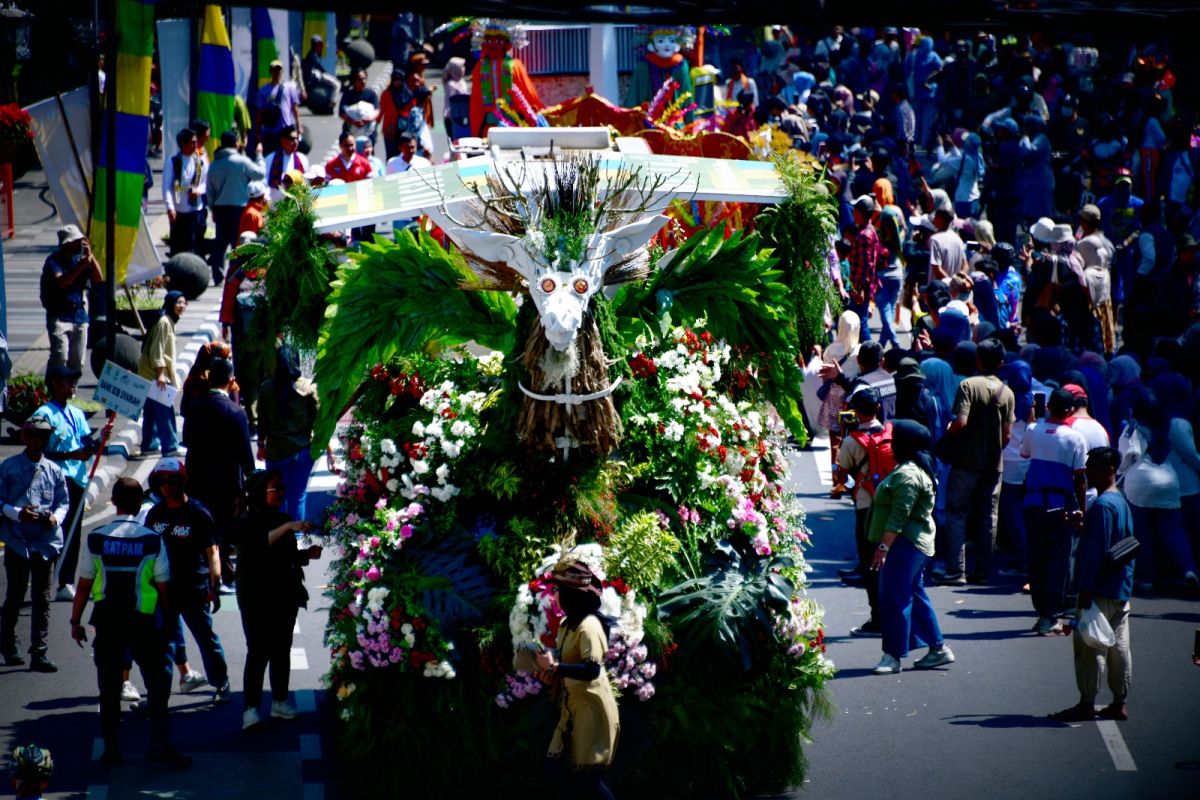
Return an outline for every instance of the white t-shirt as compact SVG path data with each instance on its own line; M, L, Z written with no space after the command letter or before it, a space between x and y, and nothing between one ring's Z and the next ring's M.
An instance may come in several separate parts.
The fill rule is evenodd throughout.
M406 172L413 168L422 168L432 166L431 162L427 159L421 156L414 155L410 161L406 161L402 156L395 156L387 161L385 170L386 174L398 174Z
M1110 437L1102 424L1094 419L1075 417L1071 423L1071 427L1083 435L1089 451L1099 447L1109 447L1111 443Z
M929 241L930 251L930 268L927 278L927 282L932 281L934 277L933 267L938 265L947 276L951 276L965 269L967 265L966 253L963 241L958 235L951 230L932 234Z
M1003 464L1003 482L1013 484L1024 484L1029 468L1029 460L1021 456L1021 448L1023 439L1028 423L1024 420L1017 420L1012 424L1010 438L1002 452Z

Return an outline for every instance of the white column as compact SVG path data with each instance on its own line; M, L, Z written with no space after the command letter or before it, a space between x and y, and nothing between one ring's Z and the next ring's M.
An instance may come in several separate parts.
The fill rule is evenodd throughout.
M589 81L595 93L620 106L622 98L619 97L615 25L611 23L591 23L589 34Z

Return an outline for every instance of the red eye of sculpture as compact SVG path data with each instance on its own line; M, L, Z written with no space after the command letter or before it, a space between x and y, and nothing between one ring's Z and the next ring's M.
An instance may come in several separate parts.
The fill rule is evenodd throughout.
M548 277L541 280L540 286L543 292L547 294L553 293L557 286L556 281L552 278Z
M582 295L586 293L589 287L587 280L579 278L574 281L573 286L574 290L579 294Z

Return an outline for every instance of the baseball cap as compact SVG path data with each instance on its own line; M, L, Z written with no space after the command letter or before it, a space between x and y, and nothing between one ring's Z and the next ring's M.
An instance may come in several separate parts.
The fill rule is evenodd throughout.
M323 43L323 39L321 35L314 34L309 41L312 43Z
M913 228L922 228L931 231L936 231L936 227L934 225L931 217L927 214L921 214L923 215L909 217L909 225Z
M22 426L22 430L51 432L54 430L53 424L49 418L41 414L35 414L25 421Z
M261 181L252 181L247 184L247 191L249 199L256 199L264 197L267 193L267 185Z
M157 463L152 471L152 474L177 473L186 473L184 462L180 459L175 457L164 457Z
M1082 207L1079 215L1081 220L1087 222L1094 224L1098 224L1102 218L1101 210L1095 204L1087 204Z
M57 230L58 241L60 246L84 239L84 235L78 226L73 224L67 224Z
M1078 384L1071 383L1063 386L1062 388L1069 392L1077 398L1087 399L1088 395L1086 390Z
M1114 180L1114 184L1119 184L1123 183L1132 185L1132 176L1131 171L1127 168L1120 168L1118 171Z
M46 374L46 382L48 383L53 380L58 379L78 380L82 375L82 371L78 369L72 368L65 364L58 364L48 367Z
M282 69L284 65L282 61L278 59L275 59L270 62L269 67L272 69L278 67Z

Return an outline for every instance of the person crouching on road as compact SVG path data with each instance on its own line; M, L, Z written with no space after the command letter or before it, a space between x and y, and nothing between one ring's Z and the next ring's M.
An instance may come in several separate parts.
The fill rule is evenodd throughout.
M917 668L931 668L951 664L956 658L944 641L933 607L923 585L924 568L934 552L935 530L933 512L937 488L936 473L930 452L931 434L924 426L909 420L897 420L893 426L892 446L896 467L877 488L868 523L868 539L878 544L870 567L879 573L879 601L881 614L883 657L874 670L877 675L901 672L901 661L912 647L929 646L929 652L913 664Z
M95 629L95 660L100 697L101 729L105 747L100 763L110 767L122 764L119 735L122 683L127 650L131 652L147 684L150 727L149 749L146 758L179 770L190 768L192 759L177 752L170 743L168 704L172 669L168 653L167 638L156 622L156 612L171 618L168 596L169 567L167 550L159 534L135 522L143 497L142 487L132 477L123 477L114 484L111 498L118 514L113 521L89 533L79 571L79 582L70 620L72 637L82 649L87 638L82 616L90 595L95 602L91 623Z
M1076 618L1095 604L1108 621L1115 635L1114 645L1102 651L1089 647L1077 633L1073 641L1075 674L1080 697L1078 705L1049 715L1050 719L1063 722L1086 721L1098 716L1113 720L1128 719L1126 700L1131 684L1132 665L1129 641L1130 600L1133 588L1135 563L1132 558L1118 564L1108 563L1106 556L1112 546L1134 534L1132 510L1116 485L1116 474L1121 461L1120 452L1107 446L1089 450L1086 466L1088 484L1100 494L1085 513L1075 512L1075 519L1082 518L1082 532L1075 556L1075 571L1079 591ZM1114 697L1111 704L1097 712L1094 703L1107 665L1107 683Z

